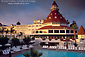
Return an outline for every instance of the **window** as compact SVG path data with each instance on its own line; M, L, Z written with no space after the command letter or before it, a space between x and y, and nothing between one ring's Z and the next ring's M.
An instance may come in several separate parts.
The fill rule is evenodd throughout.
M71 32L72 33L74 33L72 29Z
M38 33L38 31L35 32Z
M69 33L69 30L66 30L66 33Z
M59 18L62 19L62 17Z
M52 13L51 14L52 16Z
M54 33L59 33L59 30L54 30Z
M48 18L51 19L51 17Z
M35 26L38 27L38 25Z
M42 31L39 32L42 33Z
M56 15L55 18L57 18Z
M32 27L34 27L33 25Z
M27 26L30 27L32 26Z
M38 25L41 26L43 25Z
M77 31L74 32L77 33Z
M49 30L49 33L53 33L53 30Z
M65 33L65 30L60 30L60 33Z

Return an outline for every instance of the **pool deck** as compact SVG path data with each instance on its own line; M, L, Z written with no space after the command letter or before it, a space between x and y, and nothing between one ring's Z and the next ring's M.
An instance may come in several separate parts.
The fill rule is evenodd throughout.
M58 49L54 50L56 49L42 49L42 47L40 46L36 46L33 48L40 50L48 50L61 51L72 52L76 52L85 53L85 51L73 50L65 50L61 49L63 50ZM14 52L16 53L12 54L13 57L18 55L21 54L22 54L29 51L29 49L27 50L23 50L19 52ZM9 57L9 55L1 55L0 57Z

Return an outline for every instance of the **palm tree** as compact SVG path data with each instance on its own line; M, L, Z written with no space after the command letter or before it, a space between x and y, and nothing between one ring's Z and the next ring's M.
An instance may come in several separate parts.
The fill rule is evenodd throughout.
M14 38L16 38L16 31L14 29Z
M30 49L30 53L28 53L22 54L26 57L38 57L42 56L42 53L40 53L36 50L32 48Z
M75 43L76 45L76 34L75 30L79 29L78 28L78 27L75 21L73 21L73 22L70 26L74 31L74 35Z
M6 29L2 27L1 30L2 36L3 38L4 29Z
M10 32L11 38L14 31L13 27L11 29L10 27Z
M21 32L18 33L19 38L22 38L20 37L24 34Z
M68 25L69 24L71 23L67 20L66 19Z
M17 22L16 25L21 25L21 23L19 22Z
M8 32L9 32L7 28L5 32L6 32L6 36Z
M23 40L25 44L29 45L29 43L31 40L32 39L28 36L23 39Z

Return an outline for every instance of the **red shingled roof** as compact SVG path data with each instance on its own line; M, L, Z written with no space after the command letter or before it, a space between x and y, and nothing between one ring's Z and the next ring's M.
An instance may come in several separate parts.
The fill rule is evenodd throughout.
M43 23L43 24L46 23L50 22L63 23L67 23L67 22L64 17L60 14L58 10L54 10L50 12L50 13ZM54 1L52 5L57 5L55 1ZM50 18L49 19L49 17L50 17ZM56 17L56 18L55 19L55 17Z
M85 31L82 25L81 26L78 32L78 35L85 35Z
M66 26L46 26L41 28L37 29L39 30L44 29L72 29L70 27Z
M54 10L55 11L51 11L51 12L48 16L43 23L52 22L63 23L67 23L67 21L65 19L58 11ZM51 19L48 18L51 17ZM58 18L55 18L56 17Z

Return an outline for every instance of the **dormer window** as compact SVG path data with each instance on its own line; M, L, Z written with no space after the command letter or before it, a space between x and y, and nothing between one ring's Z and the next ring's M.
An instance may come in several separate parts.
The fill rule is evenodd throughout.
M56 13L55 14L56 16Z
M51 17L48 18L51 19Z
M52 13L51 14L52 16Z
M57 18L56 15L55 18Z
M62 28L65 29L65 27Z
M62 19L62 17L59 18Z

